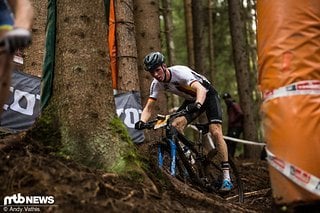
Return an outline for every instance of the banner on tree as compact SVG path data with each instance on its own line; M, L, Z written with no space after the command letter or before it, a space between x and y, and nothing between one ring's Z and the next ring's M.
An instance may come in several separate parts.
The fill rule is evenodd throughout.
M136 92L126 92L128 93L123 93L115 95L115 101L117 112L117 114L124 123L128 130L129 134L134 142L136 143L140 143L144 141L144 136L143 131L137 130L134 127L135 123L139 121L141 112L140 95L140 93Z
M29 75L20 71L14 70L12 76L9 99L3 107L3 110L0 121L0 126L2 130L8 131L13 133L26 130L32 126L36 119L39 115L40 111L40 87L41 79L35 76Z

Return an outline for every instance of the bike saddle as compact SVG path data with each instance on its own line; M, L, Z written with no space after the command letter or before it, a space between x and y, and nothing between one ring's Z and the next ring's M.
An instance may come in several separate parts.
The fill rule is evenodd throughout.
M194 124L199 131L202 131L202 134L207 134L209 131L209 123L205 124Z

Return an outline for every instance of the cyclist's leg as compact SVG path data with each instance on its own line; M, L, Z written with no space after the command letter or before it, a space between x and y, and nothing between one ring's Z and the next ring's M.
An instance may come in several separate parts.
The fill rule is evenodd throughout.
M202 111L198 112L197 112L185 115L186 116L177 117L172 123L172 124L179 132L183 134L183 132L184 128L202 113L204 111L200 112ZM185 100L182 104L178 109L177 111L180 111L186 108L187 105L193 102L194 101L191 101Z
M228 160L228 151L227 146L223 138L222 129L222 125L220 124L215 123L211 123L209 126L209 130L213 139L216 143L217 149L220 154L221 154L222 158L221 160L227 162Z
M227 145L223 137L222 124L222 110L221 110L219 97L216 91L212 88L208 91L206 99L204 104L206 105L206 112L209 123L210 121L209 130L213 139L216 143L217 150L218 152L221 156L221 167L223 171L223 179L224 179L222 184L221 189L226 191L231 190L232 186L230 176L229 169L228 156L228 152Z

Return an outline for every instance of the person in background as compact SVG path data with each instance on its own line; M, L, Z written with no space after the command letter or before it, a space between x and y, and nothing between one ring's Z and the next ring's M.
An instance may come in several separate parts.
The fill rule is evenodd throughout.
M188 113L187 115L176 118L172 124L178 131L183 132L186 125L205 112L209 123L209 130L213 138L217 145L217 149L222 156L221 168L223 172L223 182L220 188L220 191L229 191L232 189L233 185L230 178L227 146L223 138L222 127L222 113L219 96L217 92L208 80L203 76L194 71L187 66L179 65L167 67L164 61L164 56L159 52L150 52L144 59L144 66L146 71L154 78L150 87L150 96L142 112L140 121L135 124L135 129L144 129L145 122L147 122L151 116L155 103L160 92L170 92L186 99L177 111L186 109Z
M233 99L229 93L225 93L221 96L224 100L227 107L228 121L228 125L227 136L235 138L240 138L240 136L243 131L243 112L239 104ZM230 156L234 157L236 149L236 142L230 141L231 140L226 140Z
M33 22L33 17L34 15L33 8L29 0L0 0L0 108L1 106L0 114L1 114L3 105L4 105L8 98L12 71L13 67L13 57L16 50L27 47L31 42L31 29Z

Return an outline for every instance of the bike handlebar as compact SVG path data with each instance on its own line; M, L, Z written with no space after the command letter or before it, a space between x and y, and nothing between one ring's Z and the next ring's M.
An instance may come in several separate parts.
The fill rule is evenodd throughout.
M144 125L144 129L150 129L154 128L154 127L156 123L157 122L161 120L162 121L164 121L167 117L168 116L169 116L168 121L167 119L166 125L163 126L166 126L175 118L186 115L189 112L185 109L182 110L178 111L171 114L165 115L158 114L156 118L152 120L145 123Z

